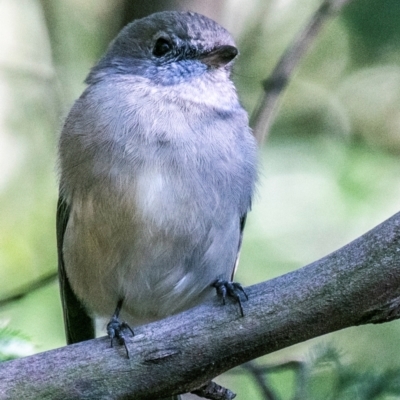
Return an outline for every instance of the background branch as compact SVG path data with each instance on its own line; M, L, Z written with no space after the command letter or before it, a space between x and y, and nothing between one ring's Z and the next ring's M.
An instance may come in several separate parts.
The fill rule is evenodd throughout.
M194 390L226 370L260 356L329 332L360 324L385 322L398 318L400 313L400 212L363 236L324 258L296 271L266 282L248 288L249 301L244 303L245 318L241 317L236 304L221 306L219 298L183 313L149 325L137 328L135 337L128 341L131 359L126 359L124 347L109 348L109 339L105 337L0 364L0 397L32 399L91 398L147 399Z
M10 294L3 298L0 298L0 307L3 307L9 304L19 300L32 293L52 283L58 279L58 272L54 271L27 284L15 290Z
M254 134L260 144L264 142L274 119L279 101L284 90L287 86L292 76L295 69L318 35L330 16L334 15L346 4L353 0L325 0L313 15L302 31L297 34L295 39L285 52L278 62L269 78L263 82L264 90L263 96L251 118L250 125L252 126Z

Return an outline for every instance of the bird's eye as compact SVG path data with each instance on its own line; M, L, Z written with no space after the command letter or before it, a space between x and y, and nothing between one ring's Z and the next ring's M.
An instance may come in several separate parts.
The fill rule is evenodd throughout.
M167 53L172 49L172 44L170 40L166 38L162 37L161 37L157 39L153 48L153 55L157 57L161 57Z

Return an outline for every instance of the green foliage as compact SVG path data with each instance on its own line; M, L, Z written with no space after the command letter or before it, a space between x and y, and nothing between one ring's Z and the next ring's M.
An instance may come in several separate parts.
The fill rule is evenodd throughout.
M28 337L19 331L12 329L7 326L0 326L0 362L7 361L32 354L34 349L33 345Z
M344 352L340 352L333 344L327 345L319 346L314 349L306 362L306 372L304 376L306 384L306 394L304 398L311 399L373 400L384 399L400 396L400 368L392 368L381 370L375 367L362 367L348 360L348 356Z
M348 354L344 351L340 351L336 344L324 342L313 347L308 351L308 355L299 360L284 361L278 364L268 364L261 361L248 363L230 372L231 377L240 377L241 384L237 387L238 396L243 399L284 400L386 400L400 398L400 368L383 369L367 367L361 367L356 363L352 362Z

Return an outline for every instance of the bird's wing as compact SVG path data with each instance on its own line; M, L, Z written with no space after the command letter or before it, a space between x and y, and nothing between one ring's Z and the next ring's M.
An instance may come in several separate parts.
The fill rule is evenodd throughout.
M233 281L234 276L237 270L239 262L241 248L243 236L243 231L245 226L247 214L244 214L240 219L240 234L237 252L237 255L233 270L232 269L231 281Z
M70 285L65 269L63 257L63 242L70 211L70 207L60 195L57 206L56 226L57 238L58 262L59 281L60 285L61 299L62 303L67 344L75 343L91 339L95 337L94 321L88 314L81 302L77 298Z

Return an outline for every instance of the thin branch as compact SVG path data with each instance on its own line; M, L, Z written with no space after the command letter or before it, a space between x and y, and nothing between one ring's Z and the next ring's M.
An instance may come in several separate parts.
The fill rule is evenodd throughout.
M291 360L283 363L270 365L268 364L257 364L253 361L241 365L241 369L235 369L229 373L244 373L240 370L244 370L252 375L264 396L263 399L275 399L273 391L266 384L266 375L275 372L285 370L294 370L297 374L297 376L295 388L296 388L293 400L297 400L304 399L305 391L305 365L302 361Z
M352 0L325 0L313 15L308 23L296 37L292 44L285 52L274 69L270 77L264 81L264 95L258 106L252 116L250 124L259 143L262 144L267 136L275 116L278 104L282 94L300 61L306 53L313 43L319 32L332 15L336 15L343 6Z
M268 386L266 382L267 378L267 371L263 368L261 368L253 362L249 362L242 365L242 367L249 372L254 379L262 394L264 400L278 400L273 390Z
M152 399L178 393L185 393L198 389L220 373L260 356L329 332L360 324L388 322L400 317L400 212L368 233L326 257L303 268L269 281L246 288L250 300L243 303L245 316L241 318L237 305L232 303L223 306L217 297L203 305L163 320L136 329L134 337L127 342L131 358L127 359L123 346L110 348L109 339L105 337L76 344L25 358L3 363L0 367L0 398L47 399L79 398L114 399Z
M13 293L1 299L0 300L0 307L4 307L10 303L17 301L30 294L37 290L38 290L56 281L58 277L58 273L55 271L43 276L38 279L23 286L13 291Z

